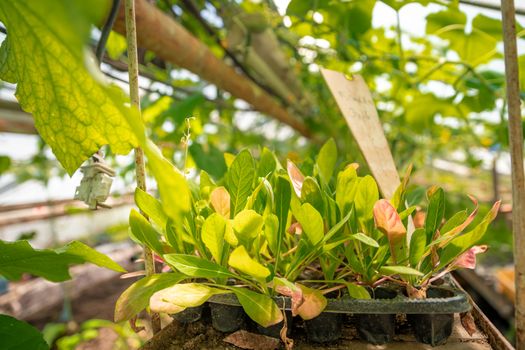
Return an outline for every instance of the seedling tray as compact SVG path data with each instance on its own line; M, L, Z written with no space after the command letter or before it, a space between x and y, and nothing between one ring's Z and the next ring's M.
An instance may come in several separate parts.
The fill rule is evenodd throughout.
M354 299L346 296L336 299L328 299L328 304L323 312L332 313L357 314L442 314L461 313L469 311L471 307L466 294L462 291L451 286L444 287L433 287L433 289L447 295L447 297L436 298L432 297L424 299L411 299L404 295L400 289L389 289L396 293L395 297L391 299ZM235 306L240 306L239 302L234 294L220 294L212 297L208 302ZM275 300L279 307L287 310L291 310L291 300L287 297L275 297Z

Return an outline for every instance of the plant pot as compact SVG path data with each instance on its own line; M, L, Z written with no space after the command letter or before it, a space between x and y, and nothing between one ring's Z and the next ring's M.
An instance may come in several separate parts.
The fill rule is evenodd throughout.
M451 334L454 320L454 313L442 314L432 313L434 314L410 314L406 316L414 331L414 335L417 341L434 346L440 345L445 343ZM446 298L451 296L453 294L449 290L438 288L430 288L427 292L427 298Z
M332 342L337 340L341 337L344 318L344 315L340 313L333 313L323 312L318 316L310 320L304 321L307 337L309 342L323 343Z
M212 322L212 326L217 330L223 332L233 332L245 326L246 319L244 309L240 306L236 306L221 304L214 303L210 303L211 316Z
M192 323L200 320L202 316L204 308L204 304L196 307L189 307L184 310L183 311L176 314L172 315L173 318L180 322L185 324L190 323Z
M356 320L357 322L356 327L361 338L373 344L384 344L392 341L394 335L395 325L395 314L356 314ZM369 292L373 299L391 299L395 298L397 294L395 291L383 288L377 288L374 290L370 290Z
M406 316L414 331L414 336L419 342L435 346L444 344L452 333L452 328L454 320L454 314L412 314Z
M258 333L271 337L276 338L280 338L281 331L284 326L284 320L274 325L268 327L264 327L256 323L256 329ZM287 336L291 336L292 331L293 319L292 313L290 311L286 311L285 314L287 325Z

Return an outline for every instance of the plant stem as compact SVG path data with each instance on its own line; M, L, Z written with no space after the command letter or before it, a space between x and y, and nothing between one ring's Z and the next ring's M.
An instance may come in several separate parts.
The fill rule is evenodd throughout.
M137 44L136 33L135 10L135 4L134 0L125 0L126 32L129 62L129 80L131 104L137 108L140 113L140 103L138 79L138 67ZM135 150L136 179L137 187L146 192L146 185L144 152L139 146ZM152 252L148 247L144 246L144 256L146 276L155 275L155 267ZM159 332L161 328L159 315L156 313L151 313L151 326L154 334ZM140 212L147 219L146 213Z

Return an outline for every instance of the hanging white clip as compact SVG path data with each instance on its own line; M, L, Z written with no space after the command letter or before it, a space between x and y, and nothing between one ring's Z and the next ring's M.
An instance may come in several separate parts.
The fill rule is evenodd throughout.
M91 210L100 207L110 208L111 207L103 203L108 198L115 173L116 172L106 164L100 152L98 152L89 160L87 165L81 167L80 169L83 174L83 177L79 186L77 186L75 193L75 199L81 200L87 204Z

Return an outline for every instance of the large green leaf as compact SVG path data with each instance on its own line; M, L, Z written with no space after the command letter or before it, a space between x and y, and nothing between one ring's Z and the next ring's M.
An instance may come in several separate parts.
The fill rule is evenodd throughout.
M193 255L177 254L165 254L164 258L166 262L187 276L199 278L235 278L236 276L225 268L217 264L202 258Z
M233 287L231 289L235 294L247 315L261 326L266 327L279 323L283 320L283 315L279 308L271 297L251 291L245 288Z
M264 279L270 275L270 271L264 266L250 257L244 246L239 246L231 253L228 262L229 265L235 269L255 278L260 279Z
M317 157L316 164L320 175L324 182L328 184L329 183L336 164L337 158L337 148L334 139L330 138L322 147Z
M0 50L0 79L17 84L16 96L23 109L33 114L36 128L69 174L73 173L82 162L106 144L110 144L114 153L127 154L133 147L138 145L138 140L131 127L140 127L139 115L126 106L128 100L117 86L106 84L85 47L89 42L91 24L104 17L109 2L105 0L87 2L79 0L70 1L52 0L45 1L35 0L17 1L10 0L0 2L0 20L7 27L8 35Z
M7 315L0 314L0 348L4 350L48 350L49 346L44 339L41 333L35 328L29 324Z
M130 319L148 306L150 298L154 293L158 291L178 283L187 277L179 273L163 273L144 277L135 282L120 295L116 303L114 318L116 323Z
M42 277L54 282L58 282L70 279L69 269L70 265L88 262L120 272L126 272L123 268L105 255L80 242L74 241L63 247L55 250L48 249L40 250L33 249L27 241L6 242L0 240L0 274L11 280L18 280L23 273L28 273Z
M255 176L255 167L253 158L248 150L243 150L236 156L227 173L227 186L231 199L231 212L232 218L244 208L248 198L251 194L252 186Z
M202 240L204 244L209 250L211 252L212 256L218 264L222 264L222 260L225 235L226 221L222 216L216 213L212 213L205 221L202 227L201 234Z
M152 226L150 222L142 215L136 211L137 210L132 209L129 216L129 222L131 233L136 240L148 247L161 256L164 253L162 243L161 245L160 236L156 230Z

